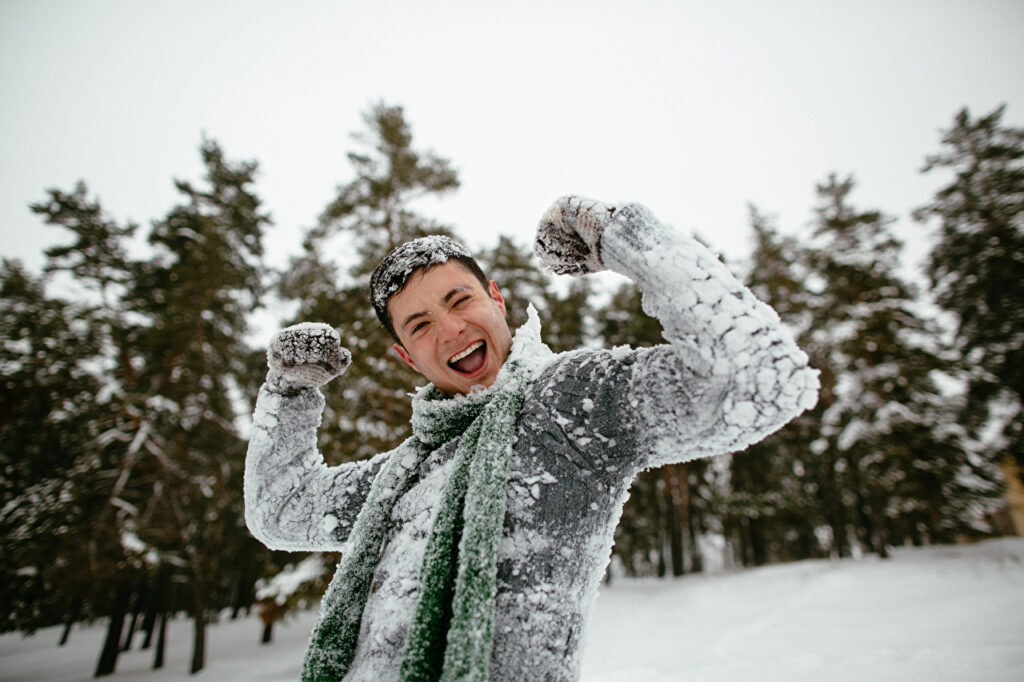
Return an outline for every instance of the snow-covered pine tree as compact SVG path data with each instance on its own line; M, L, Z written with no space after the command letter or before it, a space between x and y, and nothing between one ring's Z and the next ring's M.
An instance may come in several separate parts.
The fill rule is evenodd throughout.
M3 390L0 396L0 538L4 551L4 561L0 563L0 631L17 629L27 632L58 623L68 617L105 617L111 601L109 590L127 559L116 524L96 525L96 512L109 501L109 476L115 467L97 444L97 435L111 426L106 406L93 400L104 384L96 372L102 353L100 339L90 322L91 308L47 295L45 278L31 275L20 263L4 260L0 271L0 363L3 367Z
M813 320L804 345L823 370L823 389L817 411L821 420L820 436L810 444L815 457L809 460L818 484L821 503L832 530L835 551L844 556L855 539L865 549L885 556L887 545L907 541L946 542L972 523L964 509L984 491L983 479L966 455L958 430L950 427L953 416L935 381L936 374L948 368L937 328L918 313L915 289L898 275L900 245L889 229L892 219L877 211L857 211L849 200L855 181L833 175L819 185L813 241L807 253L811 274Z
M933 225L937 238L926 265L936 303L956 317L955 346L968 387L963 416L990 461L1012 456L1024 472L1024 303L1024 129L1003 124L1004 105L989 114L974 118L966 107L956 114L952 126L943 132L941 151L927 157L923 172L944 171L949 183L936 192L933 199L915 212L916 219Z
M202 187L181 180L175 183L184 200L153 226L148 239L155 255L141 264L125 301L138 320L128 336L139 363L136 393L142 397L133 441L145 441L146 459L133 473L148 485L146 498L137 500L139 537L165 560L174 563L187 581L186 597L195 623L191 672L205 666L205 627L208 610L221 607L237 585L239 547L254 542L244 527L241 484L246 444L235 427L239 378L249 371L250 350L244 342L250 312L258 305L263 290L262 235L270 221L252 187L257 170L256 162L230 162L217 143L205 139L200 149L206 173Z
M69 521L60 528L72 528L73 543L54 552L52 566L71 566L67 571L70 580L54 586L69 604L64 640L76 619L109 616L107 633L96 668L97 675L113 673L121 643L121 633L133 587L142 580L147 570L136 537L136 507L128 501L137 482L128 476L137 453L129 453L132 439L122 431L122 425L132 420L129 397L134 373L127 338L127 321L121 297L135 274L125 244L137 228L132 223L122 226L105 214L98 201L89 199L86 185L80 181L72 192L49 189L47 199L30 206L48 224L70 232L74 241L47 249L45 271L71 278L82 293L75 324L89 333L93 355L84 367L95 379L91 392L63 386L65 404L96 413L86 438L77 444L76 463L68 467L61 499L69 502Z

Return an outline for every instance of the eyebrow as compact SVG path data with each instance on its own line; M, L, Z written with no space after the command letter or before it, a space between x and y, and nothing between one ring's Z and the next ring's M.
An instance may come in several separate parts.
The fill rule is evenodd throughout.
M464 285L457 285L450 290L442 299L442 303L446 305L450 302L452 298L465 291L469 291L471 287ZM420 312L414 313L406 318L402 324L402 329L407 329L410 324L420 318L428 316L432 314L428 311L422 311Z
M465 291L470 290L470 287L465 285L458 285L447 293L442 300L443 303L448 304L451 299L458 294Z

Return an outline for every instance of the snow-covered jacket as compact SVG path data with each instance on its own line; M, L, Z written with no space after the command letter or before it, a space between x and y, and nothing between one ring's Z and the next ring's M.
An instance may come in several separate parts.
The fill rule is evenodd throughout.
M555 355L527 389L513 447L504 527L499 549L496 608L490 676L494 680L577 680L587 617L610 555L614 531L633 478L645 468L740 450L766 436L816 402L817 375L771 308L755 299L705 247L655 223L636 232L613 224L602 236L601 257L608 267L635 280L643 292L644 310L660 319L668 344L642 349L579 350ZM327 467L315 445L325 399L317 388L288 397L262 388L257 402L245 477L246 519L253 534L270 548L288 550L343 551L350 529L388 452L360 462ZM390 535L379 561L364 612L356 654L345 680L376 682L397 679L404 641L419 591L418 574L440 491L457 444L457 439L438 447L422 464L418 480L394 507Z

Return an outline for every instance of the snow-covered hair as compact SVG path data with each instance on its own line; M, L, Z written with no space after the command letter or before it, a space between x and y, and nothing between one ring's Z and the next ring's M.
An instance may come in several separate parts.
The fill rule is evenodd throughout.
M370 299L378 318L387 331L397 342L401 343L395 330L387 305L391 297L402 291L413 273L421 269L427 270L453 259L465 266L480 282L486 290L488 281L481 268L465 246L444 235L431 235L406 242L393 249L381 262L374 271L370 280Z

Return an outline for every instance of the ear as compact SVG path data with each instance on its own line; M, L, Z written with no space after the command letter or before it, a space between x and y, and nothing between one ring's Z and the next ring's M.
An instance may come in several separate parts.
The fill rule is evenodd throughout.
M488 292L490 296L495 302L505 317L506 314L506 306L503 298L499 290L498 286L494 280L490 280L488 287Z
M393 348L395 351L401 358L408 365L417 372L422 374L416 365L405 347L398 343L394 343Z

